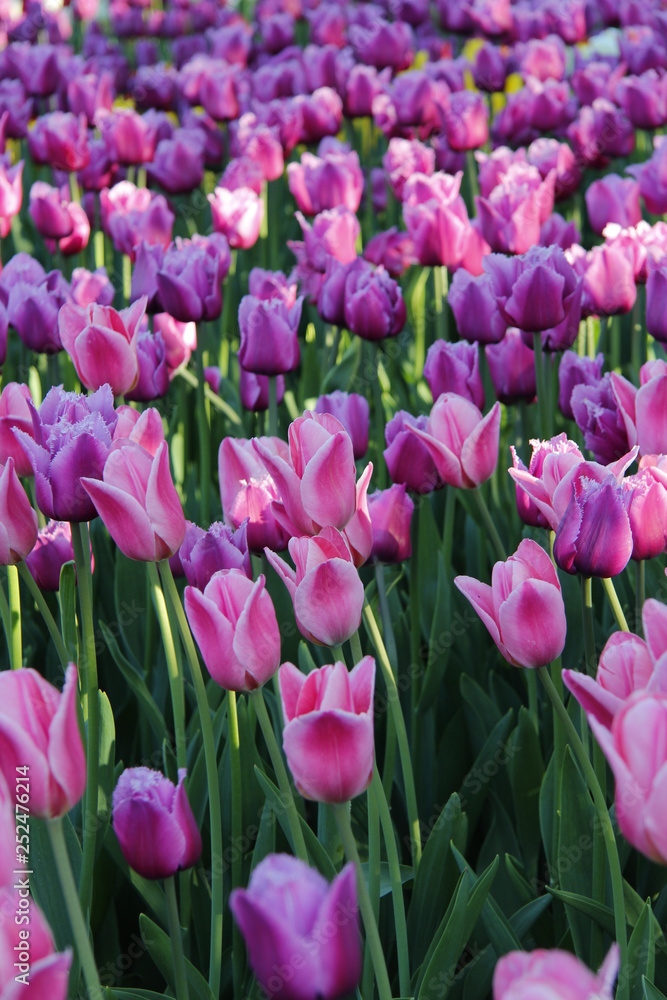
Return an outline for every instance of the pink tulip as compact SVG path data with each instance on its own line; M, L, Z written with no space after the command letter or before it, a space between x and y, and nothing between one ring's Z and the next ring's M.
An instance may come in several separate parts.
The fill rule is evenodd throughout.
M597 975L593 974L583 963L570 953L556 949L550 950L538 949L530 953L517 951L506 954L497 962L493 982L493 1000L570 1000L613 1000L613 988L619 969L619 945L613 944Z
M179 548L185 535L185 520L182 508L170 474L168 444L162 441L154 455L134 441L126 440L114 445L105 464L102 481L82 478L81 482L119 549L129 558L141 561L157 561L171 557Z
M20 161L14 167L8 167L5 163L0 161L0 238L5 239L11 230L12 219L20 212L23 198L22 177L24 162Z
M354 992L362 973L362 958L357 905L356 880L353 865L347 864L330 885L321 874L301 860L286 854L270 854L253 869L247 890L237 888L230 894L229 905L245 939L251 966L264 995L273 1000L334 1000Z
M296 568L296 573L279 557L267 549L265 553L269 561L287 587L293 602L297 626L306 638L321 645L336 646L348 639L359 628L364 599L364 588L354 564L350 548L344 536L334 528L326 527L316 537L291 538L288 547Z
M146 310L146 298L142 297L127 309L118 311L109 306L90 305L84 309L67 302L59 311L58 324L61 341L73 361L81 382L90 390L95 390L108 383L115 395L122 395L135 387L139 377L139 365L137 353L137 337L140 323Z
M19 867L17 861L22 860L21 855L29 852L17 851L15 814L16 810L16 802L14 788L10 794L10 790L1 771L0 774L0 888L6 886L14 880L15 871Z
M29 387L22 383L9 382L4 385L0 394L0 463L5 464L10 457L14 460L17 474L21 477L31 476L33 472L31 462L14 431L21 430L33 438L34 434L31 411L28 401L33 402Z
M340 662L314 670L306 677L290 662L282 664L278 675L285 723L283 746L298 791L306 798L329 803L343 803L362 793L370 785L374 764L373 700L375 677L375 660L366 655L349 674L344 664Z
M0 566L14 565L24 560L33 548L37 539L38 520L26 493L17 476L13 459L9 458L4 466L0 466Z
M277 486L282 501L272 507L278 520L291 535L315 535L321 527L330 526L341 529L350 521L356 509L355 470L352 440L340 421L329 414L317 414L306 410L303 416L292 422L288 431L289 455L283 458L265 446L259 438L254 441L254 446Z
M429 417L426 432L412 426L408 429L425 444L435 464L440 477L446 484L466 489L475 488L491 477L498 461L500 422L500 405L497 401L486 416L469 400L453 393L443 393L434 404Z
M251 440L227 437L221 441L218 457L219 479L223 512L226 523L237 530L247 520L248 548L255 553L262 553L265 547L278 551L285 549L290 536L282 527L273 513L273 504L280 501L279 490L261 456ZM256 439L262 448L287 462L289 455L288 445L278 438L264 437Z
M650 466L646 465L636 474L622 479L623 488L629 496L628 505L628 513L633 541L632 560L639 561L653 558L664 552L667 546L667 477L660 471L654 472Z
M502 655L515 666L533 668L547 665L559 656L564 647L567 630L564 603L556 571L549 557L537 543L529 539L524 539L513 556L504 562L494 564L491 587L471 577L457 576L454 581L456 586L468 599L484 623Z
M185 588L185 606L189 622L207 668L213 679L223 688L234 691L251 691L261 686L274 675L280 663L280 634L272 601L265 587L265 578L261 573L254 584L241 569L223 569L213 574L203 592L192 585Z
M30 779L30 814L45 819L60 817L70 810L83 796L86 783L86 761L77 718L77 668L71 663L66 672L65 684L61 693L31 668L0 672L0 770L11 788L15 788L17 767L28 767Z
M348 147L334 139L325 138L319 146L317 156L306 151L302 154L300 163L290 163L287 168L289 188L297 203L298 209L306 215L317 215L322 211L342 205L354 212L358 211L363 191L363 177L357 152L350 152Z
M387 489L376 491L368 496L368 506L372 529L373 542L371 556L378 561L386 563L399 563L409 558L412 553L411 537L410 532L414 503L407 493L405 484L396 483Z
M10 883L0 889L0 994L4 1000L15 1000L22 996L34 1000L67 1000L69 972L72 961L71 949L57 954L51 932L44 916L34 901L30 898L28 910L22 909L27 901L24 896L20 895L21 890ZM18 923L17 915L28 917L26 923ZM10 845L14 846L15 834L12 828Z
M251 188L242 187L233 191L218 186L208 197L210 203L214 230L226 236L232 248L248 249L257 242L264 213L264 203Z
M547 441L531 441L533 450L528 470L523 464L512 447L514 467L508 470L517 485L517 503L521 517L528 524L548 526L555 532L570 500L574 472L584 461L583 455L575 442L569 440L563 433ZM523 510L527 514L530 509L532 519L528 520Z

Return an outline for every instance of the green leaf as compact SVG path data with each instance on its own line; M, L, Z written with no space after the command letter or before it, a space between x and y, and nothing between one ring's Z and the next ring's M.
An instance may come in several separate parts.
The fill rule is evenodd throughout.
M102 847L102 843L110 820L112 803L112 796L116 781L115 776L115 725L113 711L106 693L98 691L99 709L99 761L98 784L98 801L97 810L99 827L96 842L96 857L98 857Z
M411 952L415 968L419 965L445 912L458 876L450 850L450 841L459 839L464 824L459 797L455 792L448 801L432 827L416 874L407 922Z
M381 862L380 867L380 896L383 897L389 894L392 890L392 886L389 865L387 862ZM404 885L410 882L414 877L414 869L410 866L399 865L402 885ZM368 882L369 866L367 862L363 862L361 867Z
M567 910L571 909L583 914L594 921L608 933L614 937L615 931L614 914L612 909L582 894L557 889L546 885L546 891L565 905Z
M560 832L556 875L562 889L591 899L593 895L593 871L594 839L597 832L595 808L585 783L568 746L564 757L561 780ZM575 953L584 961L588 951L590 932L590 920L581 909L565 904L566 915L573 941Z
M501 714L496 704L474 679L465 673L461 673L459 685L473 752L479 754L486 740L500 719Z
M521 943L509 921L491 895L489 894L485 900L481 916L488 936L498 956L513 950L521 949ZM461 872L466 874L473 886L477 884L478 879L473 870L460 852L452 844L451 849Z
M292 841L291 833L280 789L255 765L255 775L267 798L288 840L293 851L295 851L295 846ZM331 880L335 877L336 871L332 862L325 850L303 817L299 816L300 822L309 856L312 862L324 876Z
M62 951L71 944L73 937L63 899L47 825L47 821L30 816L29 820L30 850L30 867L34 873L30 879L30 889L52 930L58 951ZM75 881L78 885L81 866L81 846L68 815L63 817L63 826L68 853Z
M116 619L112 629L107 625L107 629L115 637L120 636L123 642L126 656L132 661L140 650L142 656L145 645L145 633L146 613L153 614L153 607L146 609L147 587L146 573L141 571L134 560L129 559L117 550L115 556L114 581L114 604Z
M145 716L157 740L161 745L167 737L167 728L163 717L148 688L140 671L124 656L116 640L105 623L100 622L99 626L112 658L130 687L138 702L140 710Z
M451 620L451 588L442 553L437 552L437 583L434 612L431 624L429 645L426 663L426 671L417 709L420 714L430 711L437 699L438 692L443 680L449 657L452 641L444 642L443 623Z
M298 664L301 672L307 674L316 669L317 669L317 665L307 644L304 640L299 641L298 654Z
M653 980L655 972L655 940L651 904L648 899L631 935L628 946L627 970L630 975L630 1000L643 1000L644 991L642 983L644 979Z
M483 745L471 769L463 781L460 792L461 805L468 815L471 832L475 828L491 783L502 765L506 764L508 753L507 740L512 727L513 714L511 708L495 725Z
M170 1000L174 1000L173 994L165 993L158 993L149 990L137 989L136 990L106 987L104 991L105 1000L165 1000L165 998L170 998Z
M453 982L457 963L465 943L464 939L465 915L469 897L469 887L463 875L459 881L454 898L442 922L443 926L442 932L437 936L437 943L426 958L425 966L418 980L415 993L417 1000L436 994L444 1000Z
M61 630L65 647L72 661L78 663L79 659L78 650L78 643L76 623L76 576L75 565L72 560L63 564L60 574L58 597L61 620Z
M275 830L275 813L268 799L264 805L258 831L253 853L252 864L253 869L266 857L270 854L275 852L275 845L276 841Z
M654 985L645 977L642 981L643 995L644 1000L667 1000L667 997Z
M175 992L175 988L173 968L173 947L169 936L149 918L145 914L141 914L139 918L140 931L146 948L171 990ZM188 960L184 958L189 995L192 1000L214 1000L212 992L203 976Z
M424 497L419 509L418 524L418 538L417 543L419 547L418 557L419 591L420 598L419 619L422 636L429 636L436 608L436 600L438 577L438 558L440 554L440 536L434 517L431 504L428 498Z
M541 842L539 812L539 794L544 774L544 768L538 733L528 710L522 706L519 711L518 724L511 736L509 742L513 752L509 764L509 771L516 821L516 835L521 846L521 851L528 877L536 877Z
M336 390L348 390L356 375L361 356L361 341L355 336L351 345L344 353L340 362L332 367L325 375L319 390L321 394L326 394Z

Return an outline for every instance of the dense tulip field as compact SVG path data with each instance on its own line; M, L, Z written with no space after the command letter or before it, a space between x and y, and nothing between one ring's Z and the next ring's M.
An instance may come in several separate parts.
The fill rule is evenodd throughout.
M0 1000L446 1000L667 1000L667 223L667 9L661 0L238 0L72 0L66 5L0 0L0 645Z

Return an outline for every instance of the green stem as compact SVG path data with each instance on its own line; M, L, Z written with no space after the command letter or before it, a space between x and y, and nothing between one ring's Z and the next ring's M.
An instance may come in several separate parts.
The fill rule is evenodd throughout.
M379 776L375 768L371 787L377 802L386 850L391 886L398 959L400 995L407 998L410 994L410 975L409 954L405 908L398 852L389 807Z
M341 662L346 665L346 660L342 643L338 644L331 647L332 654L335 662Z
M444 300L447 292L447 271L445 267L435 266L433 270L434 296L436 328L436 336L440 339L448 340L448 319L445 302Z
M375 574L384 639L390 664L394 673L398 671L398 660L396 644L386 592L385 569L383 564L375 562ZM386 797L390 800L393 783L396 747L396 731L393 722L393 717L389 715L386 722L384 764L382 780Z
M380 821L377 800L370 787L367 792L368 832L368 890L376 925L379 920L381 880L381 862ZM362 994L365 1000L373 1000L375 988L373 958L370 946L370 939L366 937L362 978Z
M2 586L0 584L0 617L2 618L2 622L7 644L8 652L10 656L10 664L11 662L11 640L10 619L9 606Z
M353 666L357 665L363 659L363 652L360 637L357 629L349 639L352 656Z
M363 613L370 636L378 657L387 689L387 698L394 721L406 795L408 819L409 823L413 866L416 872L422 856L421 836L413 771L406 728L395 678L382 638L370 605L366 604Z
M496 552L497 556L500 561L505 561L507 557L502 541L490 513L482 492L481 486L471 490L471 493Z
M333 806L346 856L355 866L357 877L358 900L366 934L366 940L371 954L380 1000L391 1000L392 992L379 933L366 883L364 879L358 852L351 826L349 802Z
M221 976L221 947L223 924L223 864L220 795L215 744L210 710L204 682L195 646L175 583L167 559L159 563L160 574L168 601L176 615L188 662L195 691L202 735L209 799L211 842L212 891L211 896L211 928L209 970L209 986L215 998L219 995Z
M538 412L539 419L540 435L545 440L547 436L547 421L546 406L547 406L543 351L542 346L541 333L533 333L533 340L534 358L536 379Z
M63 670L67 668L69 657L59 630L42 593L34 579L26 563L22 562L18 567L19 574L27 587L45 623L51 639L57 651Z
M214 393L209 385L205 382L204 389L204 395L206 400L212 405L221 411L233 425L240 427L242 422L238 415L229 404L224 401L221 397ZM187 384L196 389L199 384L199 379L191 372L187 368L183 367L178 369L177 373Z
M87 775L84 814L83 847L79 889L81 909L87 920L91 905L98 816L99 730L100 724L98 682L94 627L92 593L92 580L88 529L85 523L72 522L71 529L77 579L77 586L81 615L82 643L80 668L82 676L83 700L83 715L87 725Z
M170 940L173 948L173 964L176 994L177 1000L189 1000L189 996L183 947L182 933L179 918L174 876L164 879Z
M605 842L610 872L612 890L616 939L620 950L620 968L618 1000L623 1000L627 995L628 980L626 971L627 955L627 937L623 880L617 844L605 799L593 768L579 736L565 707L557 692L546 667L540 667L539 674L547 692L561 720L569 742L576 756L592 795Z
M635 563L635 574L636 594L635 598L636 604L636 613L635 630L638 634L642 634L642 611L645 599L645 564L644 560L640 560Z
M444 523L443 526L443 545L442 549L444 565L446 570L450 570L452 562L453 538L457 492L455 488L449 486L446 490Z
M276 437L278 433L277 383L277 376L269 376L269 436Z
M597 660L595 647L593 606L592 595L592 577L584 577L581 582L582 586L582 614L584 638L585 663L586 673L590 676L595 676L597 668Z
M166 661L173 713L177 765L179 770L187 765L186 753L187 745L185 722L185 704L182 672L179 667L173 635L166 602L155 563L147 563L146 566L155 610L161 632Z
M10 638L10 657L12 670L21 668L23 662L22 645L21 614L19 580L17 568L15 565L7 565Z
M88 993L89 1000L102 1000L102 991L94 956L90 942L87 928L79 901L66 845L63 826L63 818L49 820L47 826L59 879L79 961L82 969Z
M228 691L227 696L228 733L230 752L231 780L231 818L233 847L231 869L231 881L232 889L239 887L242 881L242 854L241 845L243 837L242 808L241 755L237 707L236 692ZM240 932L234 921L232 959L234 995L240 996L243 973L243 955Z
M126 307L130 304L131 294L132 265L130 257L127 254L123 254L122 262L123 293Z
M256 713L269 754L285 808L296 855L303 861L308 862L308 855L300 819L297 811L288 776L264 700L262 688L250 692L250 698Z
M613 581L609 578L603 578L602 581L607 597L620 629L625 632L629 632L629 628L625 616L614 587Z
M210 427L206 404L203 352L200 338L198 338L196 353L197 385L197 418L199 437L200 524L207 528L210 522L210 507L209 503L211 472L210 439Z

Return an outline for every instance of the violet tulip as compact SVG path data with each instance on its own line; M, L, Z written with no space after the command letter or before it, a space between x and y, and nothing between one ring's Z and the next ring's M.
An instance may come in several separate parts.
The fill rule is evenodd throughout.
M247 520L247 537L249 550L254 553L262 553L265 547L278 551L285 549L290 536L277 520L273 512L273 503L281 501L279 490L253 441L265 451L272 452L287 462L289 461L289 446L279 438L265 437L251 440L227 437L221 441L218 457L218 470L222 505L225 522L237 530Z
M366 340L375 341L398 335L404 326L407 316L401 288L382 266L375 268L362 258L358 258L348 269L344 289L344 316L347 329Z
M81 382L90 390L95 390L108 383L115 395L122 395L135 387L139 377L139 364L137 354L138 329L146 308L146 299L142 297L127 309L118 311L109 306L89 305L85 310L67 302L60 311L58 319L60 338L74 364Z
M148 166L147 175L171 195L188 193L199 187L204 177L204 158L206 138L202 130L192 128L176 130L172 138L160 140L156 147L153 161Z
M29 814L44 819L53 819L64 815L82 799L86 784L86 759L77 719L78 679L76 666L69 664L62 692L49 683L33 668L0 672L0 739L2 746L0 768L7 783L14 789L18 767L28 767L30 776Z
M192 867L200 858L202 847L201 836L187 796L184 784L186 769L179 769L177 786L159 772L146 767L125 768L118 780L112 796L112 824L124 857L129 866L144 878L155 879L171 877L179 871Z
M274 504L273 511L290 535L314 535L323 527L344 528L351 519L356 510L356 476L352 440L341 422L329 414L319 414L308 411L291 423L288 431L289 453L283 457L265 444L261 438L253 441L255 449L274 480L279 491L281 502Z
M269 375L259 375L248 371L239 363L239 392L241 403L244 409L256 412L266 411L269 407ZM284 397L285 389L285 380L283 375L277 375L276 380L276 401L279 406Z
M389 140L387 152L384 154L382 162L387 180L397 200L402 203L405 186L409 178L415 174L430 176L435 172L435 151L417 140L410 140L396 137Z
M540 227L547 219L553 209L556 171L551 171L543 181L538 169L527 164L513 163L487 198L480 196L476 198L477 211L483 236L495 252L520 254L524 253L539 242Z
M208 671L215 682L225 689L235 691L252 691L263 685L274 675L280 663L281 640L273 603L265 585L265 578L261 573L254 583L243 570L231 568L216 571L202 590L192 586L186 587L184 600L188 620Z
M65 563L74 561L71 527L70 522L56 521L50 520L44 528L40 528L37 536L37 540L32 550L26 558L26 564L40 589L52 592L59 591L61 569ZM92 553L91 555L91 571L93 564Z
M91 520L98 514L93 503L81 483L81 476L84 471L89 478L101 479L105 462L111 449L112 437L118 419L113 406L113 395L109 386L105 385L89 396L65 392L61 386L52 387L45 397L37 414L33 414L33 437L19 430L17 434L31 461L35 478L36 501L40 509L48 518L78 522Z
M245 295L241 301L238 315L240 335L239 362L246 370L259 374L275 376L294 370L300 362L300 349L298 339L298 328L300 323L303 299L299 298L291 308L279 299L258 299L251 295Z
M111 158L118 163L124 165L140 165L153 159L157 141L157 127L153 111L142 116L130 108L114 108L110 110L100 108L95 117L95 124L99 129Z
M586 448L592 452L596 461L606 464L612 462L626 454L630 449L626 425L614 391L612 375L608 373L602 377L596 385L580 384L573 388L570 399L570 404L574 418L583 435Z
M406 485L402 483L395 483L386 490L377 490L368 496L367 502L372 529L373 542L370 557L383 563L399 563L409 558L412 552L411 537L410 532L414 503L406 491Z
M428 419L426 415L417 417L406 411L399 410L385 426L385 438L387 446L383 453L393 483L402 483L410 490L420 495L429 493L444 486L430 451L422 442L416 439L409 428L414 427L427 431Z
M354 992L361 976L362 960L357 903L356 877L353 865L346 865L331 884L316 870L297 858L284 854L270 854L252 870L248 889L233 889L229 899L230 908L245 940L251 966L264 995L284 999L298 996L298 1000L334 1000Z
M152 334L145 318L138 332L136 343L139 372L138 380L134 387L124 395L128 401L148 402L161 398L167 394L169 387L169 371L166 358L166 346L159 328Z
M252 580L252 572L248 542L248 521L244 520L236 531L221 522L215 522L206 530L187 520L184 539L179 550L179 555L182 569L189 585L203 591L214 574L221 570L238 569Z
M581 356L571 350L566 350L562 356L558 373L559 382L558 405L561 412L567 419L575 420L571 403L572 390L578 385L596 386L601 379L604 362L604 356L601 352L593 359Z
M162 309L181 322L195 322L216 319L222 311L222 295L221 286L229 268L230 254L225 238L220 236L210 237L195 236L190 240L183 240L177 237L175 243L168 248L156 273L156 283Z
M414 245L416 255L421 265L457 267L464 254L470 226L466 206L459 192L462 174L452 176L439 172L430 177L420 174L414 174L407 180L403 193L403 214L406 226Z
M297 203L298 209L306 215L316 215L320 212L341 205L353 212L358 211L363 191L363 174L360 167L358 154L334 139L328 138L323 140L319 147L317 156L307 152L303 152L300 163L290 163L287 168L289 188Z
M547 665L559 656L564 648L567 628L564 604L557 573L547 553L536 542L524 538L515 553L504 562L494 564L491 586L467 576L456 576L454 583L466 597L482 620L502 655L515 666L535 668Z
M317 669L305 676L290 662L282 664L278 675L285 725L283 733L283 747L298 791L306 798L333 804L343 803L362 793L370 784L374 766L373 699L376 667L373 657L366 656L349 672L341 661Z
M497 401L486 416L469 400L450 392L441 395L432 408L425 431L415 427L409 428L411 433L417 437L426 445L441 478L448 485L466 489L473 489L490 478L497 464L498 456L500 425L500 405Z
M497 400L505 404L510 404L523 400L531 402L536 398L536 379L534 353L524 342L520 330L510 327L501 341L496 344L487 344L484 349Z
M484 270L489 274L500 311L509 325L517 327L529 336L529 343L532 347L532 333L542 332L543 347L549 350L556 341L559 349L563 340L578 332L581 308L581 283L574 269L559 247L534 247L521 256L510 258L497 254L489 254L483 261Z
M185 532L185 517L171 477L167 442L162 442L154 455L133 441L124 441L120 446L115 445L105 463L102 480L82 478L81 483L93 502L107 529L118 547L128 558L143 561L158 561L170 557L180 548Z
M102 228L111 238L117 250L129 256L134 263L135 249L142 241L152 245L160 245L166 249L171 241L175 217L164 196L150 191L146 188L138 188L129 181L121 181L110 189L103 189L100 194L100 204Z
M359 628L364 600L364 588L354 563L352 554L344 535L335 528L325 526L317 537L292 537L288 543L289 552L296 566L296 572L269 549L264 550L267 558L285 584L292 598L297 626L305 638L321 645L336 646L347 640Z
M639 199L639 184L631 178L622 178L618 175L609 174L591 184L586 191L585 200L591 227L595 233L601 234L608 223L615 223L624 228L635 226L639 223L642 217Z
M516 997L529 997L534 1000L613 1000L615 983L619 966L619 947L614 943L596 976L571 953L556 949L549 950L537 949L531 952L512 951L503 956L496 966L493 981L493 1000L512 1000Z
M445 130L448 144L453 150L464 151L479 148L485 145L488 140L489 134L488 122L489 116L488 108L482 95L476 92L466 90L451 94L449 107L445 115Z
M4 466L0 465L0 566L14 565L24 560L33 548L37 539L38 520L37 516L17 475L13 458L9 457Z
M507 322L500 311L495 290L490 276L487 272L475 277L464 269L459 269L454 274L448 294L448 302L453 312L459 334L465 340L487 344L501 341L507 329Z
M571 498L558 526L554 546L554 557L559 567L571 574L580 573L584 576L614 577L623 571L632 554L633 540L627 508L627 495L611 473L602 482L586 477L587 465L583 464L572 477Z
M339 420L348 433L352 441L355 460L362 458L368 450L369 428L369 405L367 400L362 396L356 393L349 393L337 390L329 394L319 396L315 404L314 411L319 414L329 413Z
M455 393L469 400L480 409L484 407L484 389L479 369L479 357L477 345L461 341L454 343L438 340L428 350L423 370L423 375L431 390L434 400L446 392Z

